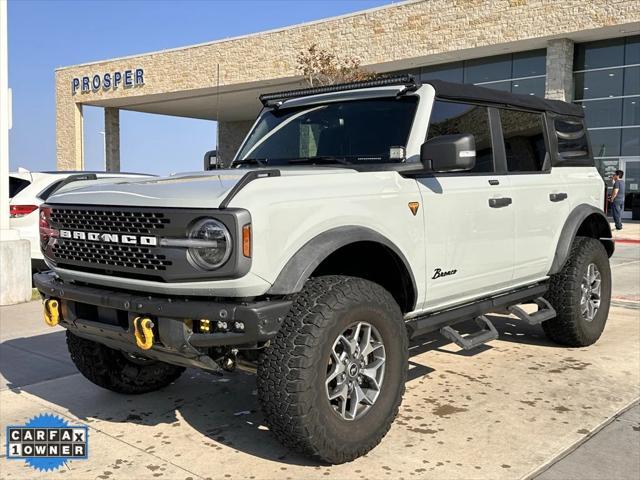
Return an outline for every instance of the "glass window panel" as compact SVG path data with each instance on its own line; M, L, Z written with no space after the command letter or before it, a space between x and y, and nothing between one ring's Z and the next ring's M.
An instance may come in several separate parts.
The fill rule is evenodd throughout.
M623 118L622 125L640 125L640 97L633 97L629 98L623 99Z
M622 129L622 139L621 154L624 156L640 156L640 127L635 128L630 128Z
M583 70L613 66L619 66L624 64L624 39L614 39L575 45L575 53L574 70Z
M471 172L494 172L492 147L487 107L467 104L443 101L436 101L432 110L427 135L427 140L443 135L470 133L474 135L476 150L476 163Z
M607 129L605 130L590 130L589 134L591 141L592 149L594 157L617 156L620 155L620 129Z
M640 94L640 66L638 67L629 67L625 69L624 76L624 94L627 95L636 94Z
M508 81L497 82L479 85L482 87L497 90L509 92L511 91L511 81L507 80Z
M545 77L532 79L516 80L511 82L511 89L512 93L515 93L527 95L534 95L544 97L545 91Z
M625 53L625 65L640 64L640 36L632 36L626 38Z
M436 79L458 83L463 83L463 63L461 62L450 63L450 64L431 66L422 68L420 76L421 80Z
M621 96L623 91L623 69L611 69L609 70L595 71L575 74L575 96L577 100L585 98L604 98L612 96Z
M500 117L504 140L508 171L515 172L530 172L542 170L547 152L544 136L544 126L541 114L512 110L500 109Z
M511 78L511 69L512 63L510 54L470 60L465 61L464 66L464 83L476 83L507 79Z
M605 180L605 181L609 179L615 172L619 167L619 159L603 159L599 160L596 160L596 164L601 175Z
M613 99L611 100L601 100L582 102L583 110L585 113L587 127L621 126L622 114L622 99Z
M513 55L512 78L540 75L545 75L546 71L546 50L542 49L543 50L537 50L526 52L517 53Z
M572 117L556 117L554 123L560 160L574 162L581 159L583 163L590 163L589 150L587 140L587 132L583 121Z

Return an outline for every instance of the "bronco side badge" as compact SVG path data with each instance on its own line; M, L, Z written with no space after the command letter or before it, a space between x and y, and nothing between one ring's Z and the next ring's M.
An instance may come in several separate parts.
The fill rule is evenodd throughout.
M408 206L414 216L416 216L419 208L419 202L410 202L409 201Z

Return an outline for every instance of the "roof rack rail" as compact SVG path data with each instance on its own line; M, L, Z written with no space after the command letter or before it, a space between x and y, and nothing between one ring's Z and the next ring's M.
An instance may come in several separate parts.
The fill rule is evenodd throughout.
M370 80L345 83L319 87L315 87L286 91L264 94L260 95L259 99L265 107L273 106L277 103L288 99L312 95L343 91L355 89L368 88L392 85L404 85L408 87L408 90L415 90L419 85L411 74L405 74L403 75L382 77Z

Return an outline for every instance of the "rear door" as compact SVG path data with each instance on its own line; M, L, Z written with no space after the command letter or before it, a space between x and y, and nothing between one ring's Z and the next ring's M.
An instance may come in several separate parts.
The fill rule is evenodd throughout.
M449 134L469 133L474 135L476 146L476 166L471 172L439 173L418 178L425 211L427 309L433 309L487 295L510 285L513 273L515 215L511 201L509 176L497 170L494 155L494 139L491 132L490 108L480 105L436 100L432 110L427 139Z
M551 168L551 162L545 117L543 113L506 109L499 109L501 129L507 170L509 174L515 214L515 256L514 285L534 281L546 276L553 258L561 230L569 214L571 201L565 177L559 169Z

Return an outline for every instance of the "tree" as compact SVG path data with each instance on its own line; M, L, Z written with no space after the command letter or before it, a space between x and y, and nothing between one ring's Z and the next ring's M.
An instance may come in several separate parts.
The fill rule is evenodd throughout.
M374 78L376 74L362 68L358 59L354 57L340 57L330 52L319 47L315 44L313 44L298 54L297 59L297 70L303 75L305 79L311 87L323 86L349 82L361 81Z

